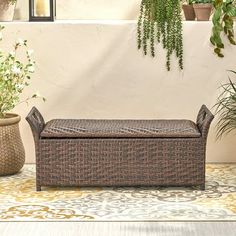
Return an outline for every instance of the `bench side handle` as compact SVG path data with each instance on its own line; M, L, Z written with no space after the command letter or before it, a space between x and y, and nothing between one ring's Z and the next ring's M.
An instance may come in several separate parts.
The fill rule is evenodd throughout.
M206 140L208 135L209 130L211 123L214 118L214 116L206 106L207 105L202 105L202 106L198 114L196 123L201 133L203 138Z
M40 136L41 133L45 126L45 122L43 117L39 111L38 112L37 108L33 107L30 112L26 118L26 119L30 126L32 131L35 143L39 140Z

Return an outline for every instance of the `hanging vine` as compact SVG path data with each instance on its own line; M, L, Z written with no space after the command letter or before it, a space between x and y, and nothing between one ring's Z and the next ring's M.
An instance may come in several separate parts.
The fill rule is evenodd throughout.
M232 45L236 45L236 42L234 36L234 17L236 17L236 5L235 7L236 1L234 0L215 0L213 4L214 6L215 11L212 20L213 24L212 33L210 40L211 42L215 47L214 52L220 57L224 57L222 50L225 46L222 39L222 35L223 31L224 33L227 37L229 41Z
M162 43L163 48L167 50L166 59L166 65L168 72L171 67L171 57L173 53L177 56L180 68L183 69L183 49L182 26L180 0L142 0L140 8L140 13L137 30L138 36L138 48L141 49L142 48L145 55L147 55L150 47L150 53L154 58L156 54L155 43Z

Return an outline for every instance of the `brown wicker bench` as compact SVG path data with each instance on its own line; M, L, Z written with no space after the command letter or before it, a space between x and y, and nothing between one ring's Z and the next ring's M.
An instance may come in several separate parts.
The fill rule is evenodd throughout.
M37 190L41 191L41 186L188 186L197 185L204 189L205 187L205 158L206 144L208 132L213 116L204 104L199 111L196 124L189 120L72 120L66 120L60 119L52 120L45 124L43 117L36 108L33 108L26 118L30 125L33 133L36 151L36 176Z

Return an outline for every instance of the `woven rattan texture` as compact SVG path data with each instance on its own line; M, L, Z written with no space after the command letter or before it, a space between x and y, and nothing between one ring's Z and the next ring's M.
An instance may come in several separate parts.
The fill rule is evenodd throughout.
M14 125L0 126L0 151L1 149L0 156L0 175L8 175L13 174L19 171L23 166L25 159L25 153L19 130L19 125L17 124L12 124Z
M172 136L167 138L161 137L150 138L136 134L135 138L130 137L120 138L106 136L97 138L93 137L65 138L58 136L54 138L42 138L41 135L45 128L45 124L43 118L37 109L34 107L26 118L31 127L35 141L36 149L37 190L41 190L41 186L145 186L154 185L173 186L200 185L203 190L205 183L205 154L208 131L211 123L214 117L204 104L199 111L196 124L201 136L194 138L188 138L184 137L174 138ZM71 121L62 121L70 124ZM133 124L137 121L129 121ZM166 124L172 121L167 120ZM103 124L106 121L99 121Z
M59 119L50 121L46 124L45 128L41 134L41 137L107 137L120 137L124 138L127 137L143 137L141 138L150 137L200 137L201 135L198 128L194 122L187 120L74 120Z
M91 139L66 140L40 140L37 166L39 166L37 176L38 184L42 186L47 185L59 185L70 186L74 185L85 186L132 186L165 185L190 185L195 184L199 185L205 182L204 168L205 164L203 142L199 139L193 139L189 140L181 139Z

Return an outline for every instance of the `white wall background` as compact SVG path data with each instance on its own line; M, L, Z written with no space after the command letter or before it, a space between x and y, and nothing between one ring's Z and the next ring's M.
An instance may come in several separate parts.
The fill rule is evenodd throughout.
M185 70L180 72L173 57L173 70L168 73L165 69L165 54L159 47L156 59L145 57L136 49L136 23L124 21L74 21L65 23L60 22L50 23L6 23L5 40L0 47L10 49L15 39L19 37L27 39L34 50L37 64L36 72L33 78L31 87L25 91L25 96L30 95L36 91L40 91L47 99L46 103L38 101L34 103L42 112L47 120L58 117L73 118L187 118L195 120L199 107L204 103L211 108L214 104L219 93L218 86L227 80L227 69L236 69L236 48L226 42L225 59L219 59L213 54L209 41L211 22L184 22ZM57 19L67 19L122 20L136 19L138 15L140 0L57 0ZM207 151L207 161L212 162L221 162L236 161L236 139L234 133L216 142L215 137L215 121L211 128ZM21 125L21 129L27 155L27 162L35 162L33 139L28 125L23 118ZM17 0L15 19L28 20L28 0ZM24 119L33 104L32 102L29 107L22 105L15 109Z
M134 19L138 16L140 0L57 0L57 19L119 19L130 20ZM17 0L15 19L28 20L29 11L28 10L28 0Z
M199 108L204 103L211 108L214 104L219 91L217 89L221 83L227 81L227 69L235 69L236 53L236 48L226 43L225 58L221 60L215 56L209 43L209 37L212 23L206 22L184 22L185 70L180 72L174 57L172 61L172 72L167 72L165 68L165 53L158 48L157 58L145 57L136 49L136 22L113 21L109 22L79 22L70 23L6 23L5 40L2 47L9 49L16 38L20 37L28 39L31 48L35 49L35 58L38 65L30 88L25 91L25 97L39 90L47 99L46 103L39 101L32 103L28 107L24 104L15 109L22 116L21 129L27 155L27 162L34 162L34 148L32 136L28 124L23 120L34 103L44 115L46 120L54 118L180 118L189 118L195 120ZM211 128L207 151L207 160L211 162L220 161L218 162L236 161L236 139L234 135L230 135L216 142L215 137L215 122Z

